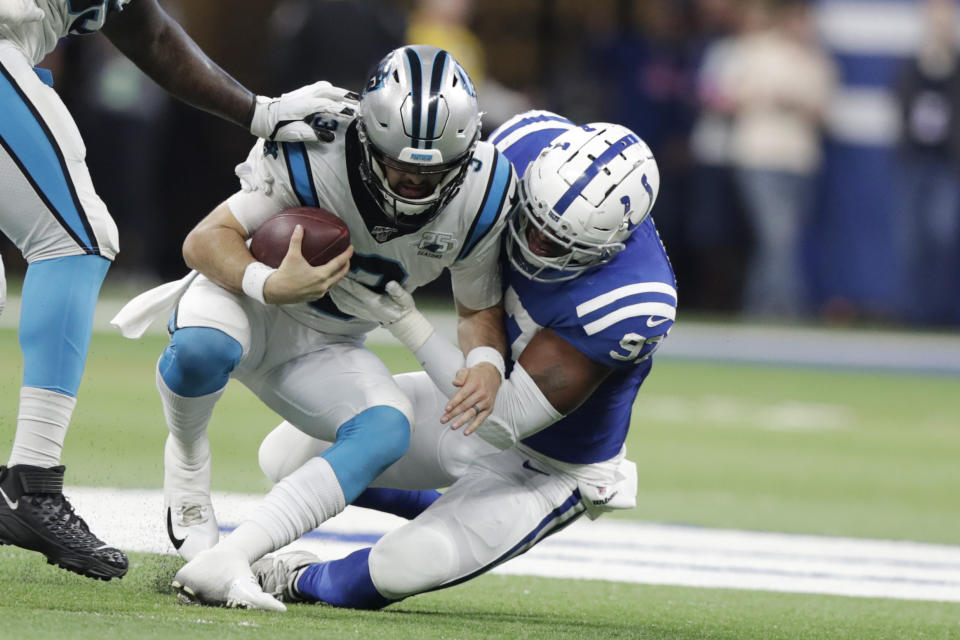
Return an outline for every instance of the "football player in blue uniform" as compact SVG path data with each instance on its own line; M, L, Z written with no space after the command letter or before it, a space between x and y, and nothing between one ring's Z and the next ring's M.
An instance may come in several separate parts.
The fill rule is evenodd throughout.
M49 562L84 575L105 580L123 576L129 563L124 553L98 540L63 495L62 448L88 352L95 303L105 275L118 250L117 228L93 186L85 161L85 147L73 119L53 88L49 71L33 69L67 34L87 34L102 30L117 48L167 91L186 102L243 126L258 136L297 141L333 137L326 129L317 134L307 118L317 112L339 113L344 92L323 83L276 100L254 95L213 63L154 0L2 0L0 10L0 229L21 251L29 264L23 285L19 340L25 363L14 443L7 465L0 466L0 542L44 553ZM6 287L0 267L0 311Z
M447 382L463 363L456 349L432 330L407 293L391 283L382 297L345 283L355 303L352 312L375 318L416 354L426 371L397 376L398 383L414 402L417 419L410 451L372 484L356 503L413 518L372 546L328 563L303 550L267 556L253 566L263 589L288 602L324 602L335 606L375 609L417 593L456 585L522 553L585 513L592 518L607 510L635 506L637 467L626 459L624 445L637 392L652 368L652 356L674 323L677 299L673 271L649 214L659 187L659 171L648 146L626 127L603 123L580 126L549 112L529 112L508 121L489 138L523 176L519 188L519 205L508 218L504 300L512 360L510 375L499 390L493 414L478 428L453 431L473 418L473 410L458 417L446 409L447 398L461 381ZM310 441L288 424L282 424L261 444L261 468L276 482L303 456L314 455L328 444ZM442 495L428 489L449 486Z

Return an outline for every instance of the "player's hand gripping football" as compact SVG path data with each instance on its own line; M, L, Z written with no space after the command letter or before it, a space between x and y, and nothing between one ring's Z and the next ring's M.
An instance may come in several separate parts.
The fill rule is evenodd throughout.
M255 136L271 140L289 142L311 141L332 142L335 138L335 132L354 116L359 96L352 92L332 85L324 80L274 98L257 95L250 130Z
M264 286L264 300L270 304L286 304L313 301L326 295L349 270L350 259L353 254L352 246L325 264L314 267L302 256L301 245L304 232L302 226L297 225L291 235L288 250L277 271L268 277Z

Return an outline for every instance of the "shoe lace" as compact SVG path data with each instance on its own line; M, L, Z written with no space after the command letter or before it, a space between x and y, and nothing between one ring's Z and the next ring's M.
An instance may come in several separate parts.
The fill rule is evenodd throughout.
M74 508L67 498L62 493L50 494L29 494L25 496L41 518L45 526L55 537L71 547L84 549L101 547L105 544L92 533L84 519L75 512Z

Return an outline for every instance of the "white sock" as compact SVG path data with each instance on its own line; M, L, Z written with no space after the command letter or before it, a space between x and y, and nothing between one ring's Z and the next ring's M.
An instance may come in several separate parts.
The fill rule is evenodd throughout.
M341 486L328 462L324 458L317 457L308 461L273 487L255 512L221 543L221 548L227 548L245 555L250 563L292 542L344 510L345 501Z
M210 420L216 403L222 395L226 387L212 393L197 397L187 397L176 394L166 384L158 370L156 374L156 383L161 399L165 418L170 433L169 444L165 450L175 455L178 465L186 469L199 469L210 456L209 442L206 436L206 428Z
M15 438L8 465L25 464L48 468L59 465L64 441L69 423L76 404L76 398L53 391L31 387L21 387L19 409Z

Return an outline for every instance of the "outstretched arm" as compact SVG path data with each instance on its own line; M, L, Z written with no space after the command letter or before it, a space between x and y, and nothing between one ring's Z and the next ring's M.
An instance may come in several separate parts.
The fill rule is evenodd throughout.
M250 126L256 101L255 95L239 83L209 58L176 21L171 18L159 5L156 0L136 0L107 20L102 31L120 51L170 94L197 108L207 111L245 128Z
M614 368L593 361L548 328L537 333L515 363L511 375L499 388L492 412L480 426L473 424L472 412L460 415L450 424L455 429L471 421L464 434L476 431L480 437L503 449L545 428L582 404L611 372ZM431 324L415 307L412 297L395 282L387 283L387 294L379 295L348 279L344 279L330 291L339 308L345 312L379 322L412 351L438 388L450 398L458 392L457 385L465 376L465 361L461 351L436 332Z
M250 130L254 135L272 140L293 141L316 140L331 142L335 134L323 122L331 118L352 117L357 95L323 82L318 82L274 99L255 95L212 61L175 20L158 5L157 0L136 0L109 19L101 30L120 51L170 94L187 103ZM315 120L315 114L323 114L326 118Z

